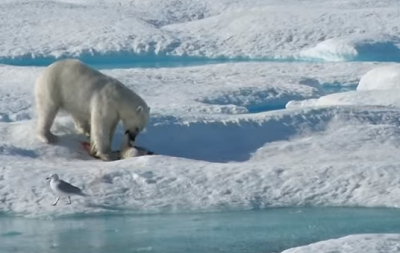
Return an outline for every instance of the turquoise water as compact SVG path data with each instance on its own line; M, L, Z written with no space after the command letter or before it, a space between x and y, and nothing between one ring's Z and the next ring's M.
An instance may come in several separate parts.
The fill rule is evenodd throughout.
M157 55L152 54L146 55L135 55L128 52L126 53L122 52L116 53L99 54L83 54L78 57L72 57L64 56L56 58L51 56L36 57L32 58L30 55L12 58L6 57L0 57L0 64L4 64L18 66L47 66L55 61L67 58L76 58L98 69L130 68L160 68L181 67L211 64L222 63L245 62L313 62L317 60L312 60L288 58L281 59L267 58L253 58L241 57L231 58L223 57L211 58L192 56L179 56Z
M72 253L82 252L89 253L123 253L138 252L171 253L215 253L258 253L279 252L288 248L304 245L314 242L359 233L400 233L400 210L393 209L341 208L279 208L265 210L233 212L144 215L112 215L72 217L51 220L43 219L30 219L5 217L0 218L0 252L41 253L45 252Z
M295 62L299 63L304 62L325 62L325 60L317 58L297 57L292 56L282 57L263 57L259 58L243 57L218 57L212 58L197 56L190 56L158 55L151 53L139 55L128 51L126 52L115 52L101 53L97 52L85 53L81 53L78 57L70 55L64 55L59 57L49 56L33 56L29 54L16 57L0 57L0 64L20 66L46 66L57 60L68 58L77 58L85 62L90 65L96 65L96 68L102 69L113 68L148 68L171 67L176 67L191 66L209 64L233 62ZM368 45L357 47L359 55L353 59L349 59L346 61L370 62L368 61L387 62L400 62L400 49L392 43L376 43L372 46Z
M164 67L168 68L173 67L180 67L201 65L228 62L233 62L244 61L241 59L227 59L221 58L213 59L197 57L185 57L163 56L137 56L118 54L112 54L106 55L83 55L79 57L61 57L56 59L55 57L41 57L33 58L29 57L7 58L0 58L0 64L4 64L18 66L38 66L42 67L47 66L56 61L67 58L76 58L97 69L134 68L160 68Z

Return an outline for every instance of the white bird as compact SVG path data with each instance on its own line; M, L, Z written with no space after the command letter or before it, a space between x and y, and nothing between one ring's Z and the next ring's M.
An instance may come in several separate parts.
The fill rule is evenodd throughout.
M84 193L83 193L81 189L70 184L60 179L58 175L56 174L51 174L50 176L46 178L46 180L50 180L50 187L57 196L57 197L56 201L52 204L53 206L57 205L57 204L60 199L60 197L64 197L67 196L69 201L68 204L71 204L71 201L70 196L74 195L81 196L88 196Z

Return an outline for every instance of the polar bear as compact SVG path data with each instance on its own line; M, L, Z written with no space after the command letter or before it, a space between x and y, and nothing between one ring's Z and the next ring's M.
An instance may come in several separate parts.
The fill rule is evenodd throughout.
M55 143L58 139L50 130L57 113L60 109L69 113L72 117L77 131L90 137L90 153L105 161L118 159L111 150L111 143L115 129L120 120L122 121L125 133L129 136L130 140L134 141L136 137L145 127L149 120L150 108L144 100L137 94L128 88L119 81L96 70L91 68L80 61L75 59L68 59L55 62L48 66L36 79L34 91L37 115L37 119L36 134L40 141L47 143Z

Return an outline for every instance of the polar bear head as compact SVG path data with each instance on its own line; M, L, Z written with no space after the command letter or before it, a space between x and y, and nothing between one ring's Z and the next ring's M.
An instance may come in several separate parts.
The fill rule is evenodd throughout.
M148 122L150 117L150 109L151 108L146 105L141 105L136 108L136 109L132 110L129 116L122 119L125 130L125 134L129 136L130 141L134 142L136 138L137 135L144 129Z

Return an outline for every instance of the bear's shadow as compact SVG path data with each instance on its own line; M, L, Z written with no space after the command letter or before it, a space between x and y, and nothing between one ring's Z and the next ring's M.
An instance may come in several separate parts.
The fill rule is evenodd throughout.
M256 123L251 121L233 122L212 121L208 122L197 121L187 124L171 120L160 124L154 123L149 124L145 132L141 133L137 138L137 145L142 146L158 154L177 157L221 163L234 162L241 162L249 160L258 149L272 142L289 140L296 132L295 126L289 122L282 122L278 119Z
M173 120L165 119L161 122L150 123L147 127L145 131L139 134L134 145L141 147L160 155L176 157L220 163L235 162L241 162L249 160L257 150L271 142L289 140L296 132L296 128L294 122L280 119L265 121L256 124L250 121L236 122L223 122L219 121L207 122L194 122L187 124ZM112 144L112 151L120 150L124 131L121 123L119 123L114 134ZM77 134L73 125L65 126L70 129L63 130L65 137L77 139ZM82 136L78 138L82 141Z

